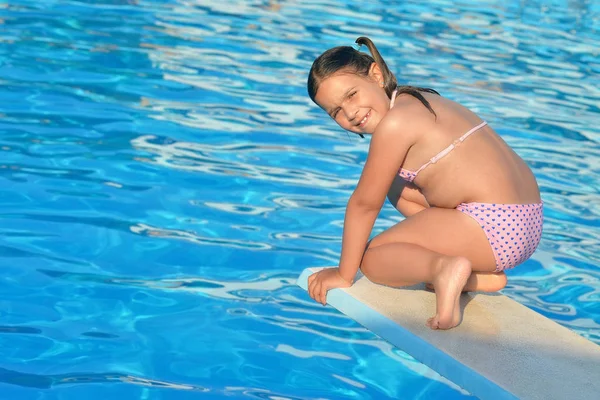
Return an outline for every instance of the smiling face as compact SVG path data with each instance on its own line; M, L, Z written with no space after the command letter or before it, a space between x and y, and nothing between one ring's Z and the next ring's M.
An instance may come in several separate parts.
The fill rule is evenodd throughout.
M379 123L389 108L390 101L383 88L381 73L377 65L373 64L367 77L347 71L338 72L324 79L320 84L315 97L316 103L330 115L342 128L355 133L364 134L372 134Z

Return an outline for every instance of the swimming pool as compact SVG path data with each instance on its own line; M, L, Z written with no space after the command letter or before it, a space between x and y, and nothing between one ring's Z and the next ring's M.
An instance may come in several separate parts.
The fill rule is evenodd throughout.
M0 199L1 270L0 391L5 398L198 398L376 398L464 398L470 395L334 310L314 304L294 281L307 265L333 265L337 260L345 204L357 179L366 154L366 142L346 135L309 102L304 85L313 58L331 45L350 44L363 33L371 37L401 81L429 86L477 111L526 159L538 178L546 206L544 237L534 258L511 272L505 294L600 344L599 133L599 5L583 1L486 1L391 2L373 1L356 8L353 2L327 0L287 1L12 1L0 5L0 136L2 189ZM375 226L378 232L402 219L388 204Z

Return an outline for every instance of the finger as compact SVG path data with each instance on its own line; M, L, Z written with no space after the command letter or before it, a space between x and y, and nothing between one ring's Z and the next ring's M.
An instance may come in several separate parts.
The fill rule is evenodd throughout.
M312 292L313 289L316 281L316 274L312 274L314 275L309 276L308 282L308 286L309 292Z
M312 283L311 293L311 297L316 301L319 302L320 288L322 284L322 280L320 276L317 276Z
M320 303L320 296L322 283L320 282L319 282L315 285L314 290L314 295L315 295L314 299L315 301Z
M322 285L321 287L320 298L320 302L324 305L326 305L327 302L326 299L328 288L326 285Z
M316 283L313 285L312 292L312 296L311 296L313 300L318 302L319 292L319 285L320 284Z
M308 285L307 285L309 288L309 290L311 286L315 280L317 274L312 274L312 275L308 277Z
M313 279L312 282L310 282L308 289L309 294L311 298L315 299L315 289L317 285L318 281L318 279Z

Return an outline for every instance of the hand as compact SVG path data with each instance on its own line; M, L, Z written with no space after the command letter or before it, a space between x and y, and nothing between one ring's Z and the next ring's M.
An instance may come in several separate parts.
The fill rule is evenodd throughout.
M338 288L344 288L352 286L352 282L346 281L340 274L338 268L334 267L335 268L326 268L308 277L308 292L311 298L320 303L326 306L326 296L328 290Z

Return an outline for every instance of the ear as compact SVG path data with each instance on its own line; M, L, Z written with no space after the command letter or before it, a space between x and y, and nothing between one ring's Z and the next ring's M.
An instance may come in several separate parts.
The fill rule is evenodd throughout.
M381 87L384 87L385 84L383 75L377 63L373 62L370 67L369 72L369 77L374 81Z

